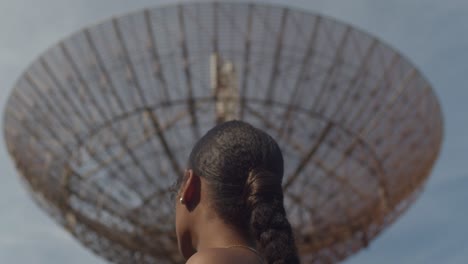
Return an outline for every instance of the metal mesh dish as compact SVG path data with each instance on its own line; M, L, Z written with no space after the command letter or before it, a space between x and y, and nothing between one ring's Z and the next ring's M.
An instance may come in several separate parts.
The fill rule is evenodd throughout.
M315 14L271 5L240 3L186 3L141 11L112 19L77 32L49 49L27 69L16 84L6 107L4 126L8 149L35 200L87 247L109 260L118 263L183 263L178 253L173 228L173 202L169 198L169 187L182 172L190 150L197 139L218 122L235 118L244 120L267 131L279 142L285 157L285 205L295 233L303 263L339 261L364 247L409 206L421 189L439 152L442 136L442 118L438 102L427 81L410 62L381 41L346 24Z

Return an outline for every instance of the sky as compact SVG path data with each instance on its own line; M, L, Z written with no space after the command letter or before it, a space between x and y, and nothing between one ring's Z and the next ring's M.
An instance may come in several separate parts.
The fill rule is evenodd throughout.
M466 159L468 155L468 102L468 91L466 84L468 69L468 1L464 0L297 0L264 0L259 2L280 3L324 14L353 25L376 36L398 50L413 62L429 80L440 100L445 120L445 137L441 155L426 186L425 191L409 210L365 249L342 263L348 264L367 263L404 263L419 264L444 263L449 264L468 263L468 212L464 203L468 198L468 171ZM120 0L0 0L0 111L3 107L16 80L31 62L51 45L83 27L119 14L168 3L175 1L140 0L136 1ZM21 182L7 153L5 143L0 140L0 263L75 264L81 263L96 264L106 263L86 249L55 223L33 203Z

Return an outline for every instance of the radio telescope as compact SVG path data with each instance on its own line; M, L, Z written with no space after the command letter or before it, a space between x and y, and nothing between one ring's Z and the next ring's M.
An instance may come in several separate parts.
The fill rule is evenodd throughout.
M49 49L30 65L18 81L8 101L4 118L5 136L9 152L35 201L84 245L110 261L117 263L183 263L177 249L173 227L173 202L170 198L170 186L183 171L190 150L197 139L217 123L233 119L241 119L267 131L279 142L285 157L285 204L296 238L303 264L337 262L365 247L386 227L408 208L421 191L440 150L443 124L439 103L428 82L406 58L380 40L346 24L317 14L282 7L260 4L215 2L211 3L188 3L149 9L112 19L77 32Z

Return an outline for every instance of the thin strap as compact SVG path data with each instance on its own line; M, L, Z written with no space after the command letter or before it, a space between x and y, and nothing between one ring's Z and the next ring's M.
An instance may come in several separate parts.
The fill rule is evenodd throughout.
M257 250L251 247L243 245L231 245L233 246L229 246L225 248L231 248L238 247L247 249L251 251L256 255L260 262L261 263L263 264L264 263L263 259L260 255Z

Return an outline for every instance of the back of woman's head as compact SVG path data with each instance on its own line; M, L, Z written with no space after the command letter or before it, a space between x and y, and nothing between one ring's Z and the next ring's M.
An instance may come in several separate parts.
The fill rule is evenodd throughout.
M294 264L299 262L291 228L286 216L283 204L283 194L281 185L283 174L283 159L281 151L274 139L264 132L242 121L230 121L221 124L208 131L195 145L190 155L189 164L195 174L205 179L208 185L208 190L215 212L228 224L236 228L255 241L258 251L262 254L267 263L281 264L280 263Z

